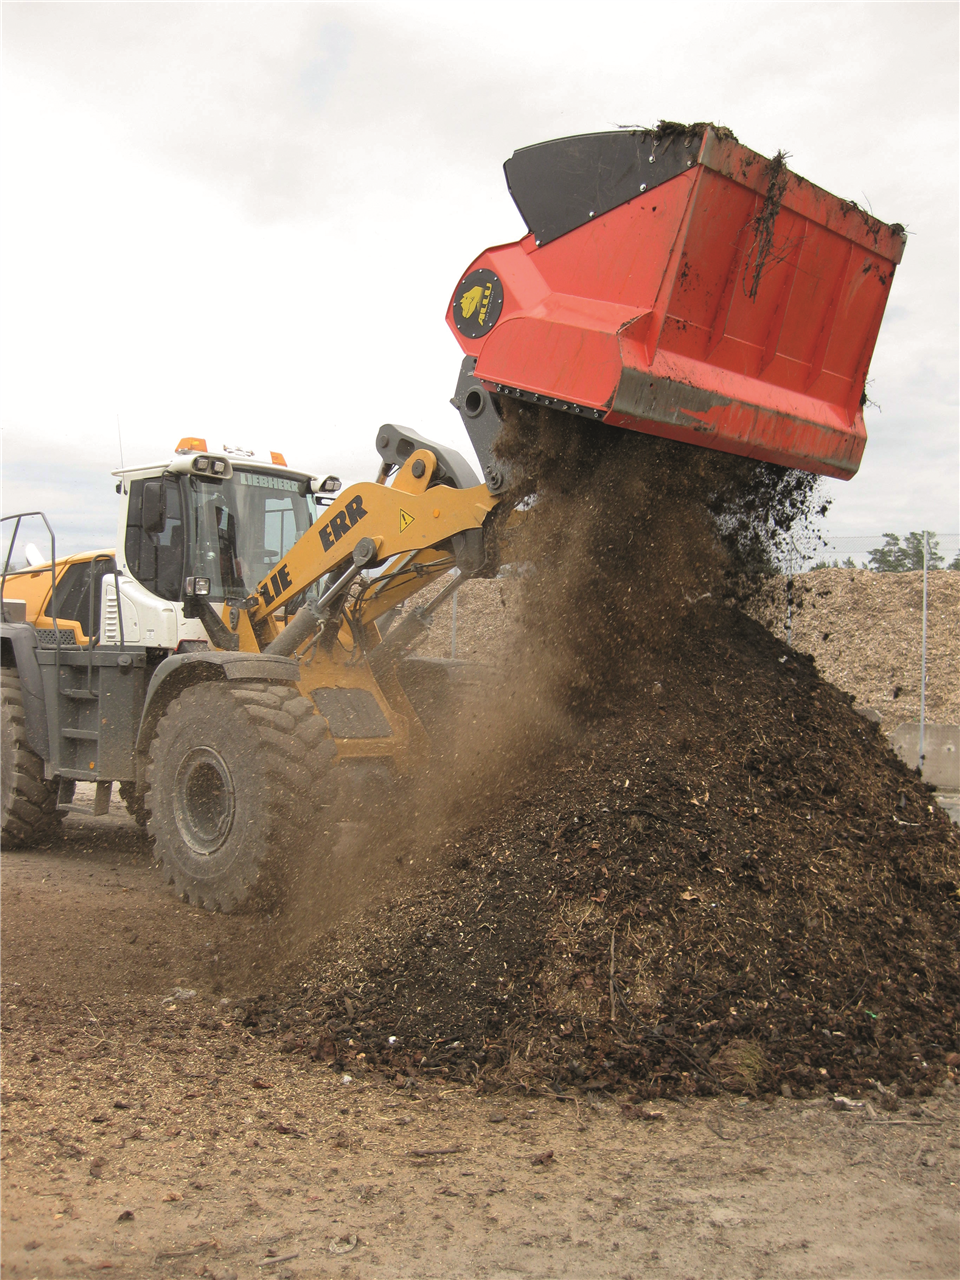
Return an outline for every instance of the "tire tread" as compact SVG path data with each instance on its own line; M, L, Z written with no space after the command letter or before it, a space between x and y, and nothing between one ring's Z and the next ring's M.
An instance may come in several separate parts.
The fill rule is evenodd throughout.
M19 676L13 668L4 668L0 694L1 732L6 740L5 745L10 754L4 771L7 775L3 780L3 809L0 827L4 843L9 847L26 847L51 834L57 828L61 816L57 810L57 783L44 777L44 762L30 747L27 739L22 691Z

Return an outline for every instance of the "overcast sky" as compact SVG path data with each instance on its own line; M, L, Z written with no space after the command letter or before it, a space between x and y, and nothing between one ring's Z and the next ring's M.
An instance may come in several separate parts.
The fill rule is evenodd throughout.
M958 528L957 8L956 4L488 3L481 4L3 4L2 428L4 512L42 506L57 526L59 550L114 544L116 500L108 473L119 463L118 418L126 464L164 459L183 435L283 451L290 465L355 480L374 476L377 425L397 421L473 455L450 400L461 356L443 317L459 274L480 251L526 231L505 187L501 164L516 148L553 137L671 119L721 122L765 156L784 148L795 172L910 232L871 368L865 462L852 482L827 481L833 534Z

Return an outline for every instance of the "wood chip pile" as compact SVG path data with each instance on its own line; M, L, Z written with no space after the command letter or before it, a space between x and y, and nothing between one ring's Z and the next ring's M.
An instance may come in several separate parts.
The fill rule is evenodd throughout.
M919 719L922 610L922 573L878 573L866 570L822 569L795 576L791 642L799 652L812 655L823 678L854 696L858 708L871 708L879 712L884 730L889 733L901 723ZM928 574L927 719L942 724L960 724L960 572L939 571ZM468 581L457 594L456 654L460 658L495 663L504 651L515 621L516 579ZM777 637L786 639L787 580L775 577L748 610ZM451 605L445 604L437 613L431 632L418 652L433 657L451 656Z

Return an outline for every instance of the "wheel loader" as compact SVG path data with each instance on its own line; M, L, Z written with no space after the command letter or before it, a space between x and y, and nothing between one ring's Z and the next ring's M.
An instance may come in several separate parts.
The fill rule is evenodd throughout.
M453 399L476 453L481 475L457 452L392 424L376 432L377 478L349 487L288 467L279 453L263 459L187 437L163 461L116 472L120 509L116 549L57 560L52 529L48 561L14 569L12 555L26 513L12 517L2 580L2 832L8 845L36 842L72 807L77 781L96 783L94 813L107 812L113 785L153 839L156 857L177 893L207 908L229 911L249 900L268 901L277 888L277 850L300 828L314 824L345 776L362 779L369 768L411 774L430 752L423 707L450 669L410 655L434 612L466 578L494 572L511 479L494 452L505 404L512 398L566 413L574 431L600 422L834 477L852 477L864 452L864 384L905 233L883 223L743 146L724 128L662 124L654 131L627 130L559 139L518 150L503 168L528 232L518 242L488 249L465 270L452 294L446 320L464 355ZM408 598L443 580L442 590L389 625Z

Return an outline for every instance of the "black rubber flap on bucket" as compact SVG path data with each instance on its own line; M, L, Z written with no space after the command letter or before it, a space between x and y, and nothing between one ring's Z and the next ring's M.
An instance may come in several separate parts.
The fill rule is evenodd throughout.
M703 134L703 130L686 132L636 131L626 130L560 138L517 150L504 166L508 189L538 245L547 243L684 172L696 163Z

